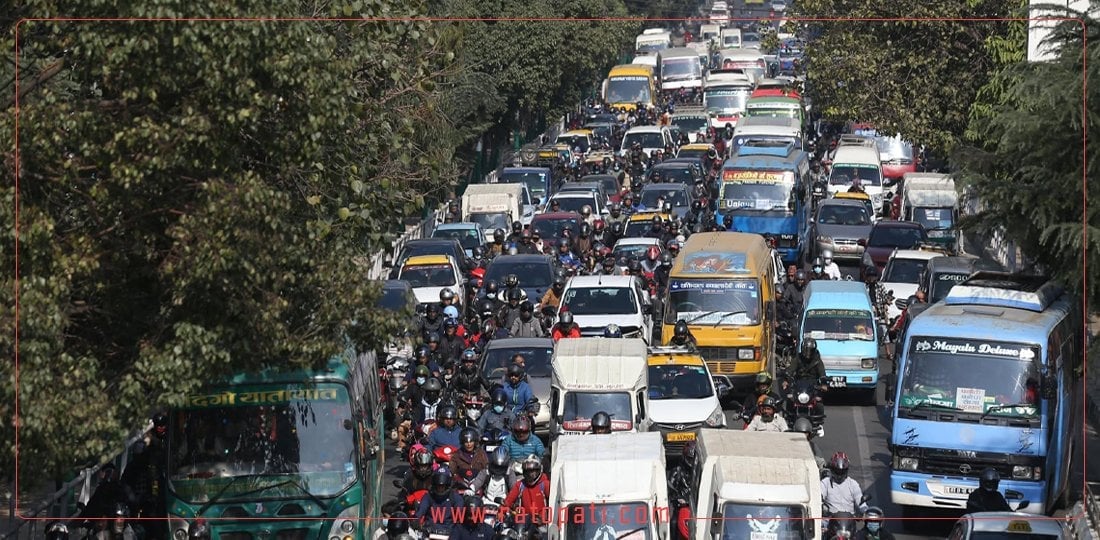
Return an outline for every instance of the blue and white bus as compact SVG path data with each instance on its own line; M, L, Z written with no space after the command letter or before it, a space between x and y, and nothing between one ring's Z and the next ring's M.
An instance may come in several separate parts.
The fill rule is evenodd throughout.
M892 456L890 484L892 501L912 516L920 515L921 507L965 509L969 493L978 487L978 475L989 466L1001 475L1000 489L1012 507L1028 500L1022 511L1041 515L1066 504L1070 462L1081 431L1081 407L1077 405L1080 365L1082 360L1080 307L1062 287L1041 277L979 271L952 288L943 301L929 307L912 320L900 353L890 449Z
M786 264L797 264L803 249L809 205L806 197L807 189L810 184L808 156L795 143L751 140L738 148L736 153L723 165L717 217L719 223L726 223L727 216L732 217L732 231L770 236L776 239L776 247Z

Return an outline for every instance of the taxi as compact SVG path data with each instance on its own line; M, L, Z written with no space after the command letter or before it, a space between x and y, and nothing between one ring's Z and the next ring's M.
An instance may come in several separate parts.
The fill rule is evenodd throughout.
M464 297L462 286L462 274L455 259L449 255L421 255L408 258L400 268L396 279L407 281L412 287L413 293L420 307L424 307L431 303L440 303L440 294L443 290L450 289L455 295L455 300L461 312L461 301Z
M833 198L855 200L861 201L867 209L873 223L878 221L878 212L876 212L870 196L866 193L850 192L838 192L834 194Z
M726 419L721 406L721 399L729 390L723 385L717 385L702 356L685 348L669 347L651 347L648 352L648 377L649 417L652 422L650 430L661 432L665 449L670 455L681 453L684 444L696 440L700 428L726 428Z
M980 512L962 516L948 535L946 540L1011 540L1015 538L1022 540L1068 540L1074 537L1062 520L1041 517L1019 512Z
M644 237L649 233L652 228L653 216L660 216L665 223L670 222L673 216L671 213L654 211L639 211L630 215L624 228L623 238L638 237Z
M568 162L572 160L572 147L567 144L550 144L537 148L528 148L523 150L521 154L522 161L524 165L528 166L551 167L555 165L561 160Z
M590 149L594 144L594 136L592 130L588 129L578 129L569 131L559 134L556 140L556 144L564 144L575 150L579 149L580 154L588 153Z
M714 145L709 143L693 143L681 146L676 155L677 158L700 158L704 160L705 165L709 168L712 164L709 157L711 151L716 151Z

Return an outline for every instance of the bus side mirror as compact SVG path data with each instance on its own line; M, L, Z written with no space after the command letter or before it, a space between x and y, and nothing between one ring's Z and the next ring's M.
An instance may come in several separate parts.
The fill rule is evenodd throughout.
M351 419L344 419L342 424L344 429L350 431L354 429L354 424Z

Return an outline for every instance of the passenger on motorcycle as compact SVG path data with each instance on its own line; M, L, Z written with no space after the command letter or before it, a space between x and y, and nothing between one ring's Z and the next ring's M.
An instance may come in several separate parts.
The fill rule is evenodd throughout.
M452 476L447 470L439 470L432 474L431 489L427 496L421 499L419 506L414 516L425 530L441 534L449 534L455 526L454 518L457 511L463 507L462 497L452 490Z
M451 289L447 288L441 290L439 294L440 300L440 309L444 311L449 307L454 306L456 301L455 294Z
M449 540L493 540L495 533L492 527L484 522L484 509L481 499L476 497L465 497L465 510L463 514L463 522L452 529Z
M863 528L857 531L852 540L894 540L894 535L882 527L884 514L880 508L876 507L869 507L863 515L864 523Z
M810 280L832 280L824 271L824 265L821 257L817 257L812 261L811 273L809 277Z
M452 363L458 360L466 348L466 344L464 339L458 334L459 323L457 317L446 319L444 334L440 339L439 347L444 365Z
M507 406L508 402L508 396L503 388L497 388L492 393L490 408L478 419L478 426L480 431L484 432L488 429L494 428L503 431L508 431L510 427L515 419L515 413Z
M540 300L540 305L544 307L551 306L557 308L560 304L566 281L563 276L558 275L554 277L551 287L546 292Z
M575 268L581 266L581 261L576 257L572 251L572 241L568 238L560 238L558 241L558 247L557 258L560 265L564 267L570 267Z
M781 401L779 396L773 389L774 381L770 373L766 371L761 371L756 376L755 381L754 394L747 397L743 404L743 409L745 413L751 417L756 415L756 407L767 397L773 397L777 402Z
M529 301L525 301L520 306L520 316L514 320L509 332L510 336L515 337L521 337L534 338L547 337L541 321L533 317L533 306Z
M414 454L411 460L411 468L405 475L402 488L406 494L410 495L418 491L431 489L431 484L434 459L431 453L423 449Z
M429 335L433 333L438 333L442 331L444 322L441 316L442 309L438 304L432 303L425 308L425 313L421 318L419 324L418 331L423 341L427 342Z
M428 448L433 451L439 448L446 447L451 447L458 448L460 445L460 439L461 429L457 425L458 412L456 407L450 404L446 404L440 408L438 425L431 432L428 438Z
M656 246L651 245L647 249L644 259L640 263L642 272L648 274L652 274L660 267L660 249Z
M525 290L520 285L520 280L516 274L509 274L504 278L505 293L512 290L516 290L520 291L521 297L521 301L525 301L528 300L528 296Z
M503 228L496 228L493 233L493 240L489 247L489 255L491 259L504 253L505 232Z
M795 274L794 282L784 288L782 296L780 300L780 315L783 320L794 320L800 315L804 301L804 293L808 279L807 273L803 270L797 270Z
M574 323L572 313L568 311L562 311L559 316L559 320L554 326L551 336L555 343L563 338L579 338L581 335L579 326Z
M669 345L675 347L684 347L693 352L697 350L697 341L691 333L685 320L681 319L675 323L673 337L669 340Z
M509 404L513 413L518 416L522 415L527 404L534 396L533 392L528 384L524 379L525 371L523 367L512 363L507 369L507 378L502 387L509 399Z
M821 481L821 489L823 504L823 511L827 516L840 512L849 512L855 515L866 509L866 504L862 503L863 493L859 484L848 476L850 461L844 452L836 452L829 463L829 476Z
M503 306L497 314L497 318L500 323L501 328L507 330L511 329L512 325L520 317L520 305L523 300L520 290L513 289L506 292L507 304Z
M541 459L545 453L545 447L539 438L531 434L531 421L526 415L520 415L513 421L510 437L504 441L503 447L507 449L512 460L517 461L522 460L532 455L536 456Z
M745 427L745 431L782 432L787 432L789 428L785 419L781 416L776 416L777 400L770 396L766 396L760 403L758 407L757 413Z
M603 258L600 264L600 268L596 273L597 275L606 276L615 276L622 275L621 269L618 265L613 255Z
M451 388L457 393L471 395L482 395L483 391L487 394L490 386L478 371L477 367L478 357L477 352L473 349L467 349L462 353L460 369L451 382Z
M442 370L437 362L432 359L432 355L429 346L424 345L417 348L416 355L416 367L408 372L406 376L406 383L412 383L415 375L421 366L426 367L429 371L431 377L438 377Z
M428 421L432 421L436 420L437 414L442 403L441 395L442 389L442 384L439 379L433 377L428 379L422 387L422 400L416 405L414 415L414 422L418 425Z
M833 280L842 280L842 275L837 264L833 259L833 252L828 249L822 251L821 255L822 259L824 272Z
M603 411L599 411L592 416L591 423L591 428L592 434L610 434L612 431L611 422L611 418L609 414Z
M513 221L511 224L511 231L508 235L506 239L506 243L516 243L520 241L522 235L523 227L522 223L519 221Z
M513 486L503 504L504 508L513 509L518 504L516 524L545 525L542 518L548 502L550 488L548 477L542 473L541 457L535 458L529 457L522 462L522 479Z
M999 473L991 467L986 467L981 473L979 479L979 489L972 491L968 497L966 510L970 513L979 512L1011 512L1012 510L1004 496L998 491L1000 479Z
M453 454L451 460L452 473L462 482L469 483L482 471L488 467L488 457L485 452L480 446L480 435L476 429L470 428L463 428L459 436L460 445L458 451Z
M488 468L480 472L469 484L468 494L475 494L482 497L487 502L500 505L518 479L511 465L511 458L507 448L500 446L488 457Z

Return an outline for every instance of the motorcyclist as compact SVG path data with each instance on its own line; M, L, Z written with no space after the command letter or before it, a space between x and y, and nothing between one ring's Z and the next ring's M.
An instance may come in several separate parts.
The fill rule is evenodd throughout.
M452 528L449 540L493 540L495 535L493 527L484 522L484 511L483 504L480 498L476 497L466 497L464 503L463 522Z
M440 333L434 333L434 332L428 335L427 345L429 352L430 361L445 369L447 368L452 359L445 357L441 345L442 339Z
M429 335L433 333L439 334L443 329L444 322L441 316L442 309L439 304L431 303L426 306L424 315L421 317L418 330L421 336L422 342L427 342Z
M686 320L680 319L675 323L673 335L668 344L674 347L684 347L693 352L697 350L697 341L691 333Z
M745 427L745 431L785 432L789 430L786 420L781 416L776 416L777 399L767 395L760 403L757 409L757 413Z
M546 291L540 301L540 305L543 307L552 306L556 308L560 306L561 298L566 282L565 277L559 275L554 277L551 287Z
M863 492L859 484L848 476L850 461L844 452L836 452L828 464L829 476L821 481L821 490L823 505L823 513L830 515L840 512L849 512L855 515L866 509L866 504L862 502Z
M478 420L478 428L483 433L487 430L493 428L503 431L508 431L516 416L514 412L508 406L508 393L502 388L496 388L492 393L490 407L481 416Z
M127 503L120 501L116 501L108 513L109 520L105 527L99 530L94 536L95 540L137 540L137 534L128 521L131 517L130 507Z
M652 274L660 267L660 249L656 246L652 245L647 248L645 256L640 262L643 272L647 274Z
M610 434L612 430L611 419L610 415L603 411L599 411L592 416L591 423L591 428L592 434Z
M612 222L609 226L605 243L608 245L613 245L625 235L625 224L621 220L616 222Z
M809 280L832 280L824 271L824 265L821 257L816 257L813 261L811 267L811 272L809 276Z
M446 470L437 470L432 474L431 489L427 496L421 499L420 504L414 516L425 529L440 533L449 534L454 527L455 510L462 508L463 502L461 496L452 490L453 479L451 473Z
M454 306L456 302L456 295L450 288L445 288L440 291L439 295L440 299L440 308L445 311L447 307Z
M476 494L482 496L484 500L496 504L501 503L517 480L515 472L511 466L511 457L507 448L500 446L489 455L487 468L479 473L469 484L468 494Z
M803 341L801 349L796 362L791 368L790 378L794 381L809 379L815 381L820 381L824 379L826 375L826 370L822 359L820 353L817 349L817 344L815 339L807 336ZM822 385L822 390L828 388Z
M452 455L451 460L452 473L462 482L468 483L474 479L479 473L488 467L488 457L485 452L480 446L480 435L476 429L467 427L462 429L459 436L460 445L457 452Z
M439 349L444 365L453 363L459 359L466 347L465 339L458 334L459 323L456 316L455 318L447 318L444 327L444 333L439 340Z
M519 507L517 511L517 515L524 515L520 518L516 521L536 526L545 525L542 519L548 501L550 488L547 476L543 474L540 458L525 458L522 463L522 478L511 489L503 504L503 508L512 508L518 503Z
M461 360L461 365L457 373L450 384L455 393L471 395L481 395L483 392L488 393L490 386L477 369L478 357L477 351L473 349L467 349L462 353Z
M756 407L767 397L772 397L778 402L781 398L774 390L774 380L768 371L762 371L756 374L755 380L754 393L746 398L743 404L743 409L744 413L751 417L756 415Z
M527 404L534 396L529 384L524 379L525 371L523 367L514 363L507 368L506 379L502 387L506 395L509 399L509 404L513 413L518 416L522 415Z
M968 497L966 510L970 513L979 512L1011 512L1012 509L1005 498L999 491L1000 474L991 467L984 468L979 477L979 489L972 491Z
M852 540L894 540L894 535L882 527L884 514L880 508L876 507L869 507L863 515L864 523L863 528L857 531Z
M433 377L428 379L422 387L423 393L420 403L416 405L414 416L414 423L419 425L427 421L432 421L436 420L437 414L442 403L441 395L442 389L442 384L439 379Z
M415 367L406 374L406 383L412 383L420 366L426 367L432 377L438 377L442 370L438 363L432 357L430 348L426 344L418 347L415 354L416 362Z
M660 264L653 273L654 280L657 284L659 292L658 297L663 297L664 290L666 290L673 261L673 257L670 253L666 252L660 255Z
M493 233L493 238L492 242L489 246L489 257L494 258L503 254L504 252L505 232L503 228L496 228Z
M513 337L539 338L547 336L540 320L533 317L533 305L528 301L524 301L520 306L520 316L514 320L510 328L509 334Z
M781 316L783 320L794 320L800 315L804 301L804 293L808 279L807 273L803 270L797 270L795 274L795 279L792 285L785 286L780 302L780 306Z
M456 406L449 404L445 404L439 409L438 418L438 425L433 429L429 435L427 443L428 448L433 451L443 447L448 447L458 448L460 445L460 439L461 429L457 425L458 412Z
M613 255L604 258L601 262L599 268L596 273L597 275L608 276L615 276L622 275L622 272Z
M558 245L557 260L562 267L567 267L576 268L581 265L581 261L576 257L572 251L572 241L568 238L560 238L558 241Z
M519 318L521 310L520 305L523 300L522 295L519 289L512 289L507 292L507 304L502 307L498 313L497 318L503 329L510 330L515 321Z
M513 221L511 224L511 231L508 235L506 239L506 243L519 243L522 236L523 226L520 221Z
M833 259L833 254L832 250L826 249L821 252L821 258L822 258L824 273L834 280L841 280L842 276L838 264Z
M512 460L522 460L529 456L534 455L541 459L545 454L545 447L539 438L532 435L531 430L532 427L530 418L525 415L518 415L513 422L510 437L504 441L502 446L507 449Z
M564 338L577 338L581 337L580 328L574 322L572 313L568 311L562 311L559 316L558 322L554 326L551 335L555 343Z
M628 217L623 214L622 207L619 203L613 203L609 209L609 216L605 220L609 228L613 227L615 223L619 223L625 225Z
M614 339L623 337L621 329L617 324L612 323L605 327L603 337L608 338Z
M402 488L406 494L411 494L423 490L431 490L431 485L434 459L431 453L424 449L422 449L414 454L410 461L411 465L403 480Z
M504 278L505 294L507 295L508 291L517 290L521 292L521 301L528 301L528 296L525 290L520 285L520 278L515 274L509 274Z
M517 246L520 254L541 254L541 250L535 241L534 235L530 229L524 229L521 233L519 242Z

